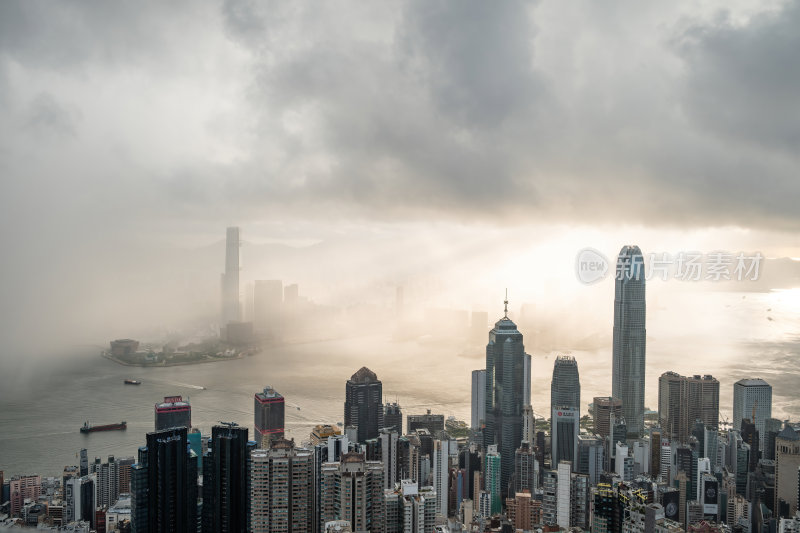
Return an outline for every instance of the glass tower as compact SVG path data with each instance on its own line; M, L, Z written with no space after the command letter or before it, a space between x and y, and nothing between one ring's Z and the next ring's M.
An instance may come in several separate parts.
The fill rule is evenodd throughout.
M507 300L506 313L489 333L489 341L486 348L486 361L485 426L483 438L484 448L496 444L501 460L500 488L502 492L501 501L506 498L507 488L514 470L514 462L515 452L522 442L523 408L528 403L525 396L530 392L530 386L524 382L529 379L530 355L525 353L522 335L513 321L507 317Z
M645 390L646 320L645 281L644 263L641 251L638 246L626 246L621 249L617 260L614 307L612 396L621 399L623 416L626 422L629 435L637 437L643 433L644 425L644 396Z
M562 407L568 407L572 409L580 410L580 385L578 367L576 360L571 356L560 355L555 359L551 384L551 408Z

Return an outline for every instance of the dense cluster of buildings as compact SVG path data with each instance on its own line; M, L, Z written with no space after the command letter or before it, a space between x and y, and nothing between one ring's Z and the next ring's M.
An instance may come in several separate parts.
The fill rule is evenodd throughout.
M319 424L303 444L284 438L285 399L272 386L254 394L254 432L233 422L217 424L204 436L191 425L191 405L180 397L168 397L155 405L155 431L148 434L136 457L89 461L84 449L78 466L67 466L61 479L28 476L0 477L0 521L65 531L154 533L159 532L348 532L405 533L515 531L590 531L594 533L784 533L800 531L800 433L792 425L772 418L772 387L762 379L748 378L733 383L733 420L720 421L720 381L709 375L666 372L658 378L658 417L647 417L644 402L645 364L645 291L642 256L637 246L625 246L618 257L614 310L612 395L593 398L585 414L577 359L558 355L553 364L550 401L538 423L531 405L531 356L526 353L521 333L506 311L489 332L484 368L473 371L471 427L466 435L454 436L443 415L429 411L404 416L399 404L384 402L382 381L366 366L355 372L345 384L342 427Z

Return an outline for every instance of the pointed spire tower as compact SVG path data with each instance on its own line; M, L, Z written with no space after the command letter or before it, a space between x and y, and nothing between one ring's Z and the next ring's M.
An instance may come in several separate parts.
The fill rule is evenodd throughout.
M501 457L501 474L500 485L503 490L502 499L507 497L506 491L514 469L515 452L522 442L523 417L523 408L530 404L531 356L525 353L522 334L518 330L516 325L508 316L508 299L507 290L504 302L504 316L497 321L493 329L489 332L489 341L486 348L486 398L485 413L486 419L483 437L485 446L496 445Z

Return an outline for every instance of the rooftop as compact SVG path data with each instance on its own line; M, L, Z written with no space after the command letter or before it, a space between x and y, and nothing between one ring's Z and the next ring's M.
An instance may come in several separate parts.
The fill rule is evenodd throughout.
M735 383L735 385L746 386L770 386L767 382L760 378L752 378L748 379L743 379Z
M366 367L363 367L351 376L350 381L357 383L371 383L379 381L375 373Z
M790 425L786 425L782 431L778 433L777 437L785 440L795 441L800 440L800 436Z

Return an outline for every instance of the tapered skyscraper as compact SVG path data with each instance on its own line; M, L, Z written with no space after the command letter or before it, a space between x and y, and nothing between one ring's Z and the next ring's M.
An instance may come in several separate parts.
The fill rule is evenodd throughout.
M530 390L529 382L530 378L530 355L526 354L523 343L523 337L512 320L507 317L507 300L505 316L496 322L495 327L489 332L489 341L486 348L486 378L484 446L496 445L500 456L500 485L503 499L505 498L509 481L514 471L515 452L522 442L523 407L530 402L526 398Z
M228 227L226 234L226 247L225 270L221 277L221 321L223 326L233 321L238 321L241 319L240 296L240 229L237 227Z
M617 261L614 308L612 396L622 400L622 408L629 435L639 436L643 433L646 345L646 314L644 262L639 246L624 246L621 250Z

